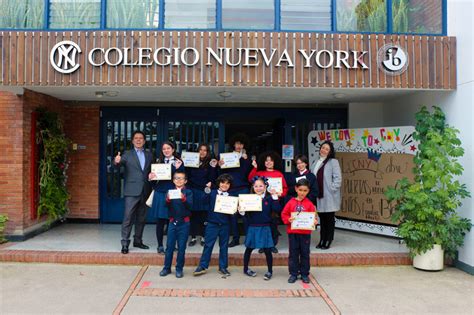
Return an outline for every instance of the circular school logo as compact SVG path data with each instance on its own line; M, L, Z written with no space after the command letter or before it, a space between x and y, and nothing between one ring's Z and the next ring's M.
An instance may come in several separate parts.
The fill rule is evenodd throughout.
M72 73L77 70L80 66L77 62L77 55L82 52L80 48L75 42L69 41L61 41L55 45L52 49L50 53L50 60L51 64L55 70L59 72L64 74L68 74Z
M392 75L397 75L403 73L407 69L408 63L408 55L400 46L392 44L387 44L379 49L377 57L377 63L380 68L386 73Z

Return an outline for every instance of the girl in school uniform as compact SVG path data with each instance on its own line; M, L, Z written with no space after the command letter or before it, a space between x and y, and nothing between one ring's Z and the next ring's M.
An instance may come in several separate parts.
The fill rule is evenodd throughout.
M154 194L151 209L153 216L157 220L156 229L156 234L158 245L157 251L161 254L165 253L163 242L164 232L169 220L168 209L166 202L166 197L168 190L175 188L172 180L156 180L156 175L150 172L149 179L153 181L152 186L153 184ZM176 171L184 172L185 170L182 160L178 156L175 149L175 145L171 141L166 141L162 143L160 155L156 162L161 163L171 164L172 179Z
M263 153L259 155L258 160L252 162L253 168L248 177L249 182L256 176L263 176L267 178L282 178L282 192L278 193L279 198L284 198L287 194L288 190L287 183L283 174L282 169L282 160L280 156L277 152L273 151L269 151ZM271 226L274 245L272 249L272 253L278 253L278 249L274 246L277 246L279 234L278 229L278 225L280 221L278 215L274 215ZM262 253L261 249L259 252Z
M197 242L196 237L201 236L200 244L204 247L204 224L206 219L206 215L209 209L209 198L206 198L206 194L210 193L212 184L217 178L217 159L212 159L209 145L204 143L198 145L198 151L200 159L200 163L199 168L186 168L186 172L188 180L188 188L190 188L193 194L193 206L191 218L191 239L188 245L193 247Z
M262 249L265 254L268 270L264 276L264 280L271 280L273 272L272 267L273 263L272 250L271 250L274 246L271 229L272 219L272 213L279 213L281 210L281 206L278 200L278 196L275 190L271 190L271 195L267 194L268 183L266 177L257 176L252 179L252 192L256 194L262 198L262 211L246 211L248 212L238 211L246 217L248 224L248 228L245 243L246 249L244 253L244 267L243 271L245 275L252 277L256 277L256 272L248 268L252 251L256 248Z
M285 199L285 204L292 198L297 196L295 188L296 184L299 180L304 179L308 180L310 186L310 190L307 197L315 206L318 193L318 187L315 175L308 170L309 162L307 156L303 155L298 155L294 160L296 167L296 171L287 177L288 189L288 193Z

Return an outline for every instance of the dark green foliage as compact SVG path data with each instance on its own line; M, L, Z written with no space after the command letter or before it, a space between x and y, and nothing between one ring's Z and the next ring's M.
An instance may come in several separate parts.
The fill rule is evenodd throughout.
M462 205L461 200L470 196L465 184L461 184L456 178L463 173L463 168L457 159L465 154L457 135L459 131L445 124L445 116L440 108L434 106L432 114L424 106L416 115L416 130L413 137L419 141L419 151L414 159L415 165L414 172L415 176L414 183L405 178L398 181L395 187L389 187L385 194L388 200L396 205L392 218L393 223L400 222L397 234L404 239L412 256L423 253L433 248L434 243L441 245L447 255L454 258L458 247L462 246L465 233L471 229L471 223L469 219L460 217L455 210Z
M0 244L6 242L6 238L5 240L4 235L5 225L8 220L8 217L5 215L0 214Z
M65 137L60 119L57 113L47 111L41 108L37 110L39 111L38 125L38 142L41 146L40 155L39 173L40 197L38 209L38 216L46 214L50 222L65 216L68 210L67 203L69 196L66 186L67 177L66 172L68 164L67 157L69 140Z

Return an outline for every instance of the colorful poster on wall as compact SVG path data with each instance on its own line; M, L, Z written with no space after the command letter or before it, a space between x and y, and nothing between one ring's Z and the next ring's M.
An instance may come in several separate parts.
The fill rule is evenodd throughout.
M342 177L342 199L341 210L336 213L336 226L345 228L386 235L395 235L396 226L390 220L393 208L386 199L384 193L388 185L395 185L397 180L406 177L412 180L413 176L412 170L414 166L413 158L419 145L413 138L414 127L405 126L403 127L392 127L311 131L308 136L308 142L310 165L316 162L319 157L319 146L326 140L332 141L341 167Z

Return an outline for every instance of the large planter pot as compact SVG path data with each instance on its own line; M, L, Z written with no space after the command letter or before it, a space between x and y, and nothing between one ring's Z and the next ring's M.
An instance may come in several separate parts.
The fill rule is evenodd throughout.
M443 270L444 266L444 251L440 245L434 245L433 249L429 250L423 254L417 255L413 258L413 266L418 269L430 271L436 271Z

